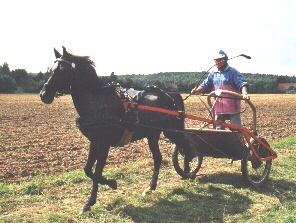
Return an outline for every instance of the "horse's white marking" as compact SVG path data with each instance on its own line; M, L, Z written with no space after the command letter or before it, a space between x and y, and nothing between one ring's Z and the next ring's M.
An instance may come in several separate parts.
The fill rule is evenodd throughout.
M58 62L55 62L52 68L51 67L51 71L53 71L54 72L57 68L59 64Z

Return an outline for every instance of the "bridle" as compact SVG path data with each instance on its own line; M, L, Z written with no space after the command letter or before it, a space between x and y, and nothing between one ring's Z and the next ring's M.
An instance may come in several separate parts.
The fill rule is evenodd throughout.
M76 66L75 63L72 62L72 63L66 60L61 58L57 58L54 62L63 62L68 64L71 65L71 69L75 69Z
M44 85L45 88L50 88L56 91L56 97L65 95L67 93L65 92L73 93L72 84L73 86L73 80L75 77L75 70L76 66L75 63L71 62L70 62L67 60L61 58L57 58L54 62L55 63L57 62L69 64L71 67L71 73L69 90L67 91L68 90L59 91L55 86L48 84L48 80Z

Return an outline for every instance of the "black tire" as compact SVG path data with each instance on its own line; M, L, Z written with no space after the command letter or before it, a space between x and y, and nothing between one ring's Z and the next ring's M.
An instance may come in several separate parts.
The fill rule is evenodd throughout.
M244 180L248 185L252 185L257 187L263 185L268 179L270 173L272 162L272 160L263 161L263 162L260 161L253 155L251 150L248 150L245 155L241 162L241 169ZM256 149L259 156L260 157L264 157L269 156L270 152L257 142L253 143L255 149ZM269 145L265 139L261 138L259 139L265 144L269 146Z
M185 158L184 153L182 148L176 145L173 153L172 158L174 168L179 175L183 178L186 178L195 179L197 173L201 167L203 156L198 156L193 158L191 162L189 162L189 170L184 171L185 167L184 165L185 161Z

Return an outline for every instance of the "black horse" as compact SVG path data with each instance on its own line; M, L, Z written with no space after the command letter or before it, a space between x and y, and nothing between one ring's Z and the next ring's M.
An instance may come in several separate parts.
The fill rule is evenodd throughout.
M106 84L104 79L98 77L94 68L95 64L88 56L79 56L71 54L63 47L63 56L54 48L56 60L51 70L52 74L44 86L40 93L41 100L47 104L52 103L57 93L67 91L71 93L74 105L79 115L77 121L77 125L81 131L90 141L90 147L88 159L84 170L87 176L93 180L92 190L88 200L81 210L83 212L88 210L96 203L98 187L98 183L108 185L113 189L117 188L116 180L110 179L106 179L102 174L108 154L110 146L114 146L131 141L147 138L149 146L153 156L154 162L154 168L152 178L150 182L149 187L144 190L143 195L147 194L156 189L159 171L162 159L158 143L162 131L164 136L174 143L187 149L187 143L183 136L182 132L177 132L184 129L184 117L169 116L162 113L150 111L124 106L124 102L128 102L128 106L135 101L134 97L126 90L114 84ZM137 104L156 107L176 111L184 111L184 104L180 94L173 94L155 87L151 87L144 90L137 92ZM92 171L92 167L97 160L94 174ZM189 158L190 151L186 152Z

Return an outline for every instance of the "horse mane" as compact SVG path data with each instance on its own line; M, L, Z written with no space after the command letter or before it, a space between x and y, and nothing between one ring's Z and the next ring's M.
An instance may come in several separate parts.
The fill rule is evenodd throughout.
M90 82L98 86L101 86L106 85L105 81L97 75L97 73L95 69L96 65L94 61L89 57L91 56L84 56L76 55L68 53L68 55L71 59L72 62L75 63L75 67L79 70L79 73L83 73L81 74L86 75L91 79Z
M89 66L96 67L95 63L90 58L90 56L83 56L70 54L71 57L74 63L79 63L88 64Z

